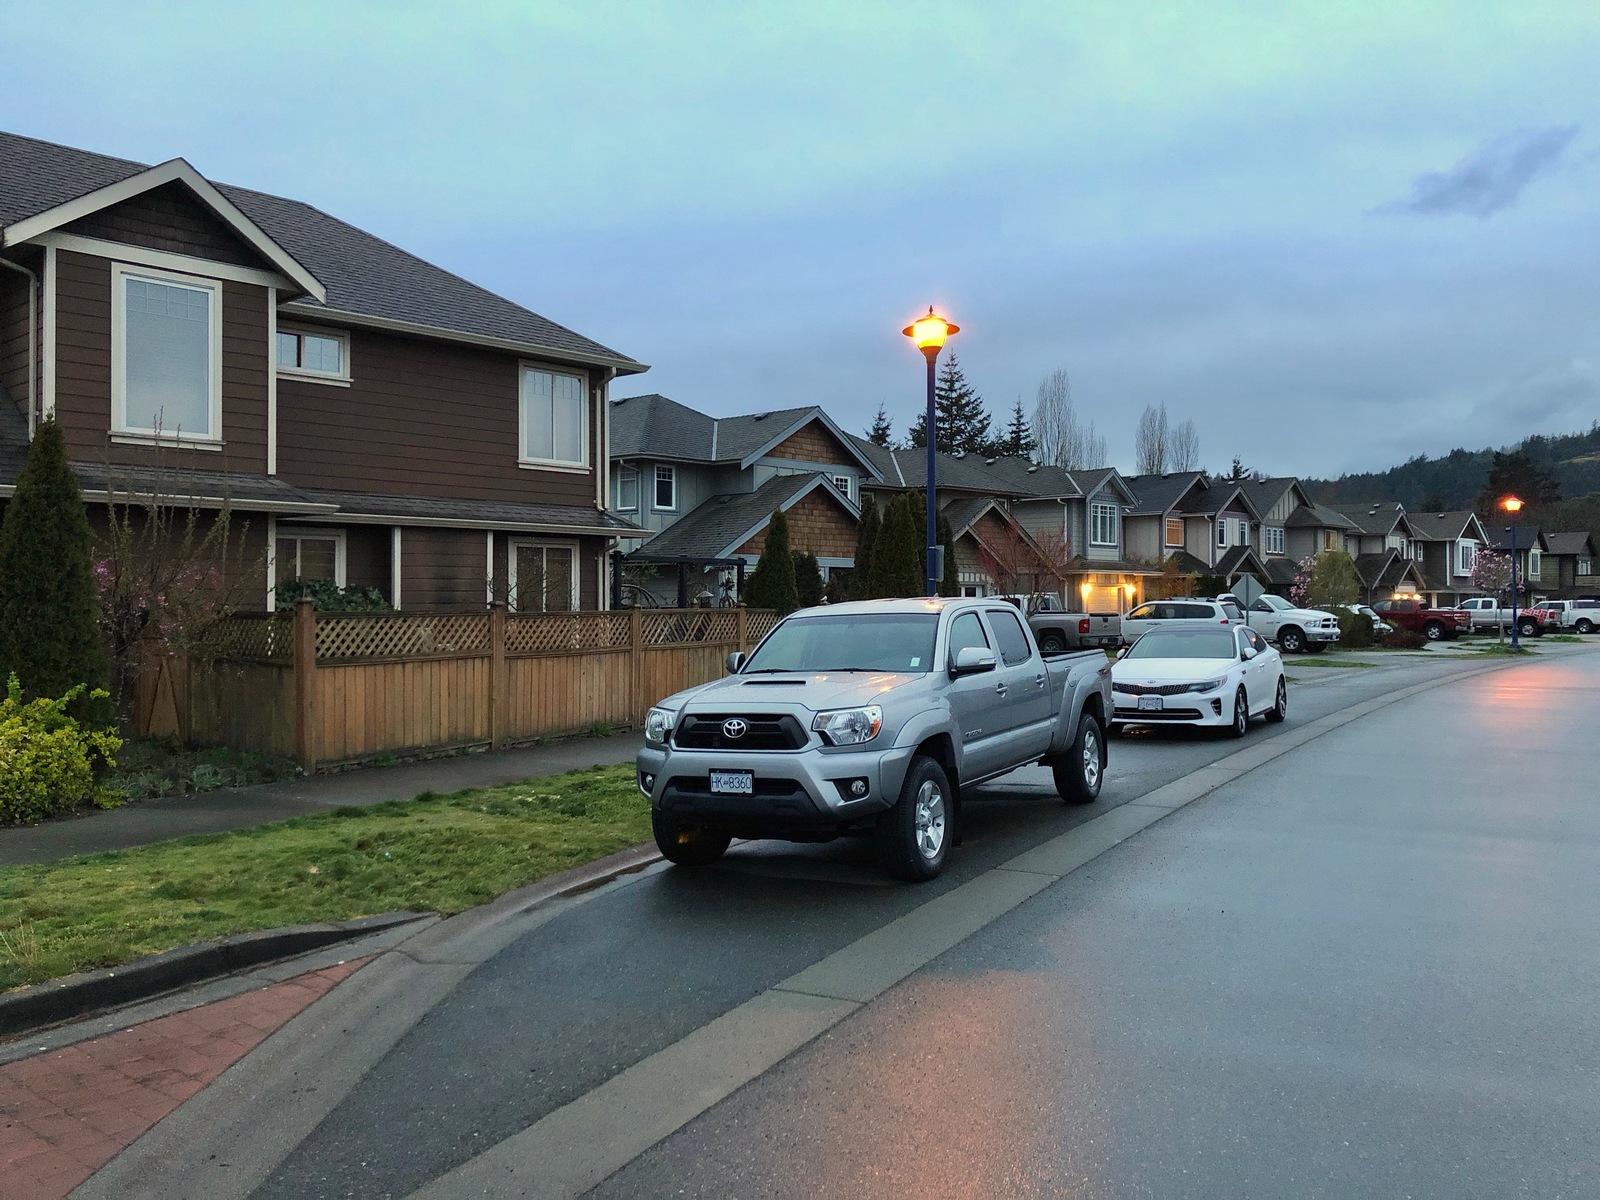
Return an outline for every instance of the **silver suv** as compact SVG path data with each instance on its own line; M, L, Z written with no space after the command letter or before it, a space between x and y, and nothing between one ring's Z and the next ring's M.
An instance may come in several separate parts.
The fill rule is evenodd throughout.
M1212 625L1246 624L1244 613L1234 600L1181 597L1149 601L1136 607L1121 618L1121 635L1124 642L1130 645L1142 634L1152 628L1194 627Z

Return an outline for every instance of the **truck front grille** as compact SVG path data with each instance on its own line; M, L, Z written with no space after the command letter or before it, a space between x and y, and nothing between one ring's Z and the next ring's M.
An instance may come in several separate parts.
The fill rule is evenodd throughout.
M790 751L802 749L807 744L807 732L796 718L787 714L689 714L681 719L673 735L674 747L681 749L740 751ZM725 723L736 720L744 722L746 728L740 737L729 737L725 731Z

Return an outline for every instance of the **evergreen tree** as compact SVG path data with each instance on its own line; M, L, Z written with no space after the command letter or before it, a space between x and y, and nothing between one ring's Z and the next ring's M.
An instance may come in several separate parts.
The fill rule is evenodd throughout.
M1031 458L1037 447L1030 420L1025 412L1019 395L1004 432L991 447L993 454L1000 456Z
M760 558L746 585L746 602L750 607L776 610L781 616L793 611L799 606L794 559L790 551L786 515L780 510L772 513Z
M892 447L892 425L886 414L885 406L881 401L872 424L867 433L867 440L873 444L885 448Z
M92 561L93 538L77 480L69 464L64 439L53 418L47 418L37 429L0 528L0 684L9 672L15 672L27 697L58 697L74 686L104 687L106 666L100 642ZM85 698L75 707L83 715L104 716Z
M904 494L886 507L880 531L873 548L869 585L875 598L919 596L923 593L921 541L922 534L915 524L912 507Z
M1516 495L1530 506L1553 504L1561 499L1560 485L1552 473L1538 463L1528 449L1520 448L1507 452L1494 451L1487 480L1478 499L1479 512L1492 515L1498 514L1500 500L1509 495Z
M956 356L952 353L946 359L935 384L935 418L937 425L934 445L939 452L985 454L991 446L991 419L980 396L967 380ZM926 446L926 414L925 410L910 429L909 440L913 447Z
M1360 602L1362 585L1353 561L1348 554L1340 551L1326 551L1316 556L1307 590L1309 605L1318 608L1354 604Z
M816 556L808 552L794 554L794 567L798 608L807 608L821 605L824 601L824 587L820 566Z
M874 499L869 494L862 503L852 576L851 594L854 599L873 599L875 594L871 589L871 566L881 525L880 511Z
M937 535L944 550L944 574L939 583L938 594L944 597L954 597L959 595L959 572L956 557L955 542L951 525L944 514L940 513L937 518Z

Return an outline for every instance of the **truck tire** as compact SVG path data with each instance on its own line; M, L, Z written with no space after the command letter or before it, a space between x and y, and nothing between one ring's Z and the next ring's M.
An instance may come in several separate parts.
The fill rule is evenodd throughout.
M1038 642L1041 653L1050 654L1063 652L1067 648L1065 638L1059 630L1046 630L1039 635Z
M1435 620L1430 620L1424 626L1423 632L1426 639L1430 641L1438 641L1444 638L1446 630L1442 622Z
M1106 747L1100 724L1092 715L1085 713L1080 719L1076 737L1066 755L1051 760L1050 765L1056 790L1063 801L1069 804L1091 804L1098 798L1102 787L1106 762Z
M731 843L731 835L706 826L682 821L659 810L652 810L652 827L658 849L667 860L679 866L707 866L721 858Z
M953 834L954 803L948 778L940 765L931 758L920 755L912 759L895 805L879 817L876 831L879 859L885 870L897 878L911 882L923 882L937 877L943 870Z
M1536 637L1542 635L1542 629L1537 622L1530 620L1520 620L1518 624L1518 631L1521 637Z
M1248 731L1249 721L1249 707L1245 690L1241 687L1236 693L1233 717L1233 721L1227 729L1228 736L1235 739L1243 739Z
M1596 628L1595 623L1587 618L1578 620L1575 627L1578 634L1592 634Z
M1279 630L1278 637L1278 644L1281 650L1287 653L1303 653L1306 649L1306 639L1302 630L1294 626L1287 626Z

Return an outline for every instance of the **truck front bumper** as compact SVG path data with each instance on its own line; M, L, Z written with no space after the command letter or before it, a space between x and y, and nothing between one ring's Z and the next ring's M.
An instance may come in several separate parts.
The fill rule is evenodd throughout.
M1305 636L1308 642L1323 644L1331 644L1340 641L1341 631L1336 627L1334 628L1312 628L1305 630Z

